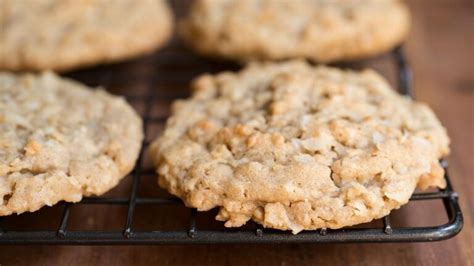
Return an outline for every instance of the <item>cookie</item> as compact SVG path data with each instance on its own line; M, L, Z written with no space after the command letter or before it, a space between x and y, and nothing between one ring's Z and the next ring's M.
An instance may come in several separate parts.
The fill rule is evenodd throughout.
M0 43L0 69L17 71L24 70L42 70L49 69L61 71L98 64L114 62L149 53L161 46L170 38L172 30L172 15L164 0L55 0L34 1L30 0L1 0L2 14L0 21L1 34Z
M35 211L45 205L50 206L62 200L69 202L79 202L83 196L100 195L117 185L120 180L131 171L138 156L143 136L141 119L132 108L122 98L113 96L102 90L90 90L81 84L61 78L51 73L36 75L16 75L8 73L0 73L0 215Z
M449 140L445 130L427 105L401 96L378 74L371 70L356 72L320 66L316 68L300 60L282 63L252 64L238 73L226 72L215 75L203 75L192 83L193 94L190 99L176 101L172 107L172 114L162 135L153 142L149 151L157 170L160 186L182 199L187 206L203 211L219 208L217 220L224 221L227 227L243 226L250 218L266 227L297 232L322 228L339 228L367 222L384 216L407 202L416 188L445 187L444 171L438 160L449 153Z
M190 47L197 52L205 55L241 61L258 60L276 60L292 58L305 58L319 62L347 61L372 56L390 50L406 38L410 25L410 16L407 7L401 2L397 0L335 0L331 1L321 0L303 0L285 1L263 0L195 0L188 15L180 24L181 36Z

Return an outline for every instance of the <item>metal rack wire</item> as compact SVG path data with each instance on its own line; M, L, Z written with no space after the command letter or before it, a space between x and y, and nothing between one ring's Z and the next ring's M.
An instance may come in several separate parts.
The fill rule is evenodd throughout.
M428 201L442 201L449 220L446 224L434 226L395 227L391 222L390 215L383 218L383 226L366 228L347 228L339 230L329 230L305 231L296 235L286 232L265 229L259 226L254 229L228 230L222 226L221 230L200 229L197 225L196 218L199 214L193 209L189 209L190 215L189 225L187 229L179 230L136 230L134 227L136 206L147 205L166 205L179 206L183 204L179 199L171 197L139 197L139 188L142 175L153 175L154 171L145 167L144 160L144 152L149 141L143 140L143 148L135 168L131 174L133 179L128 197L89 197L76 204L62 203L64 208L60 218L59 227L55 230L30 230L26 228L19 230L11 230L0 225L0 244L45 244L68 245L98 245L173 244L232 243L316 243L339 242L414 242L443 240L455 236L461 229L463 225L462 213L458 204L458 195L453 189L449 180L446 161L441 162L446 171L447 189L426 193L415 193L411 198L410 202ZM71 209L78 205L88 206L93 205L113 206L117 205L126 206L125 227L121 230L110 231L100 230L74 230L68 229L70 218ZM162 98L171 99L184 96L182 92L164 91L155 90L155 86L165 80L181 80L182 76L165 75L158 78L154 74L147 82L147 89L145 95L129 95L125 97L131 102L140 101L144 106L143 118L145 133L151 125L164 125L167 116L157 116L152 114L152 107ZM400 93L411 96L411 72L401 48L399 47L392 51L391 56L398 69L398 78ZM180 64L180 60L176 54L170 53L161 56L170 57L175 64ZM106 74L102 73L100 78L108 82L113 75L108 70ZM206 68L205 61L196 60L202 67ZM120 74L112 77L120 82ZM160 59L149 63L156 64Z

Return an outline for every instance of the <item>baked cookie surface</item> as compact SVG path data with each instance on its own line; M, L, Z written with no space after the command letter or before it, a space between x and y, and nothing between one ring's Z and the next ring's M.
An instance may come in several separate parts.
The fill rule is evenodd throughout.
M113 62L148 53L163 45L171 35L173 21L171 13L164 0L55 0L43 0L39 1L27 0L0 0L2 11L0 18L0 69L11 70L42 70L51 69L59 71L67 70L90 65Z
M188 15L182 22L180 26L180 31L183 38L189 46L199 53L211 56L243 61L256 60L275 60L293 58L307 58L317 62L327 62L357 59L375 55L389 50L404 40L409 31L410 23L410 16L407 7L398 0L299 0L285 1L263 0L195 0Z
M83 195L100 195L112 188L132 169L138 156L143 136L141 119L132 108L122 98L113 96L102 90L91 90L81 84L61 78L51 73L36 75L17 75L0 72L0 215L35 211L45 205L50 206L62 200L70 202L80 201Z
M296 232L321 228L339 228L365 222L382 217L407 202L417 186L422 189L432 186L445 187L444 170L437 160L449 153L449 140L444 129L429 107L397 94L380 75L370 70L356 72L324 67L314 67L300 61L254 64L237 73L227 72L199 77L192 85L193 94L190 99L175 102L164 132L151 144L150 153L157 168L160 185L183 200L187 206L203 211L218 207L220 211L216 219L224 221L227 227L241 226L251 219L268 227Z

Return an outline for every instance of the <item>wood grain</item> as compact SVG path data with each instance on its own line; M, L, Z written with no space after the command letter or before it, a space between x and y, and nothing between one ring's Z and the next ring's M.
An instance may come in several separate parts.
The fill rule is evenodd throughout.
M474 235L473 231L474 203L474 185L472 185L474 157L474 53L474 1L464 0L413 0L409 2L413 15L413 29L405 48L414 71L414 85L416 97L430 104L448 129L452 142L452 153L449 159L453 185L460 195L460 201L465 220L464 230L453 239L432 243L297 245L223 245L181 246L0 246L0 265L189 265L339 265L474 265ZM122 228L124 208L107 209L97 207L93 209L77 208L70 219L79 221L71 224L74 229ZM187 212L156 208L136 210L142 228L155 228L158 215L164 228L179 226L179 221L186 219ZM140 79L111 84L115 93L140 93L146 85L139 82L154 75L154 70L146 66L152 57L134 61L136 73L124 73L124 77L135 76ZM440 207L427 204L421 210L408 206L395 213L401 222L431 221L435 224L446 218L434 212ZM51 217L57 217L58 208L46 208L37 213L22 215L12 220L18 228L33 223L39 228L49 227L54 228L58 225ZM154 184L154 177L145 180L140 191L146 195L161 193ZM127 193L131 182L128 178L111 195ZM389 76L389 69L378 59L370 60L369 65L374 65ZM154 112L166 114L168 101L155 107ZM186 93L186 87L174 88L170 80L170 88L156 88L160 89L180 90ZM190 79L194 74L191 68L190 75L182 79ZM136 109L142 110L142 106L135 104ZM85 78L81 73L73 75Z

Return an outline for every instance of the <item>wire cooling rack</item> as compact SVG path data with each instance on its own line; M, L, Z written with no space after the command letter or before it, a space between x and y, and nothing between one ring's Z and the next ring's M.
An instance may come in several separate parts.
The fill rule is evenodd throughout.
M76 204L60 203L63 209L48 219L59 224L56 229L38 230L30 226L42 217L35 217L36 213L29 214L30 223L19 228L9 229L8 220L12 217L2 217L0 225L0 244L12 244L103 245L116 244L123 245L146 244L187 244L210 243L316 243L339 242L415 242L443 240L454 236L461 230L463 223L462 213L458 204L458 195L453 189L449 180L446 161L441 162L446 171L447 189L424 193L416 193L411 197L410 204L418 204L423 201L436 201L444 203L435 211L447 214L448 222L435 226L427 226L423 225L399 227L394 225L391 220L391 215L384 217L378 226L371 223L362 228L352 227L336 230L328 230L304 231L296 235L287 232L265 229L251 222L245 229L225 229L221 223L214 229L201 228L196 222L199 215L194 209L184 209L181 200L170 196L156 197L140 197L140 184L145 175L155 181L154 170L147 166L144 153L151 138L146 138L143 143L143 148L135 168L128 178L132 178L128 196L89 197ZM141 59L140 63L100 67L96 69L73 73L68 75L88 84L97 85L125 84L127 88L123 94L130 103L143 107L142 113L146 135L151 136L150 127L163 127L167 114L156 115L154 111L162 100L170 100L187 96L187 90L157 89L172 84L186 88L190 78L199 72L212 72L238 68L233 64L210 62L169 48L153 57ZM113 206L126 206L127 211L117 218L123 221L123 227L115 230L103 229L89 229L75 230L68 227L71 222L71 211L79 206L89 208L94 205L104 206L103 211L112 213ZM137 222L136 213L137 207L151 208L164 205L171 206L173 212L176 207L190 212L185 218L186 228L169 230L160 228L144 230L133 227ZM393 61L397 73L400 93L411 96L411 73L401 48L396 48L387 58ZM130 89L136 84L142 84L145 89ZM139 70L144 64L149 68ZM157 212L156 217L163 215Z

